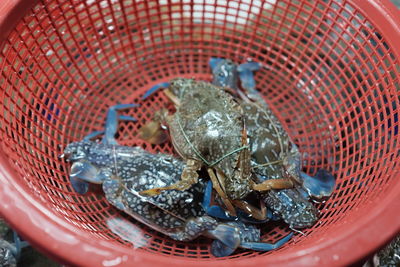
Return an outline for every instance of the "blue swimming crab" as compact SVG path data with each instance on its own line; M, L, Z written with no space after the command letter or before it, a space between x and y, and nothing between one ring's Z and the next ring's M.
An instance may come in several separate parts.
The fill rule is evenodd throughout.
M215 189L220 196L230 214L237 215L234 206L247 210L248 204L242 201L252 190L265 191L275 188L289 188L294 184L288 179L267 180L258 184L254 180L254 175L251 170L250 154L243 110L231 95L226 92L226 88L201 81L190 79L177 78L171 81L165 93L176 106L176 112L170 115L165 110L157 113L158 119L168 127L174 149L186 162L186 166L182 174L181 180L171 186L154 188L141 192L142 195L156 195L163 191L172 189L185 190L198 181L198 171L205 166ZM156 132L148 129L155 126L152 122L140 130L146 134Z
M312 226L317 219L317 210L308 199L310 197L318 200L328 197L335 188L335 177L325 170L319 170L314 178L301 171L301 157L297 146L293 143L281 124L256 89L253 72L261 67L260 63L252 62L245 63L238 66L228 59L211 58L210 63L214 76L213 83L231 88L240 97L236 97L244 111L244 117L251 154L251 167L257 182L261 183L271 179L279 179L286 178L292 180L294 188L278 190L272 190L261 194L268 208L272 209L273 213L285 221L293 228L302 228ZM239 90L239 79L244 92ZM225 213L219 213L223 218Z
M243 217L247 220L254 221L265 221L277 216L283 219L293 228L303 228L313 225L317 218L317 210L309 200L311 196L315 201L328 197L332 192L335 186L334 176L325 170L319 170L314 178L300 171L301 167L299 150L296 145L292 142L284 129L256 89L253 72L261 68L261 64L254 62L245 63L238 66L230 60L218 58L211 58L209 62L213 73L213 84L224 90L229 93L236 96L236 100L242 109L247 138L251 156L251 171L255 180L264 186L269 182L276 181L279 186L270 187L273 189L262 194L263 202L273 211L275 216L269 215L265 212L255 210L250 206L236 201L235 204L248 212L254 219ZM207 208L208 214L225 219L232 218L223 208L214 205ZM170 87L170 83L163 83L155 86L145 93L144 99L157 90L164 87ZM215 186L215 181L214 186L221 197L224 193L222 189ZM210 199L211 192L207 190L205 199ZM225 206L229 208L229 201L224 201ZM179 102L172 94L171 100ZM239 89L239 79L243 91ZM258 189L256 184L253 184L253 189ZM166 94L171 95L167 88ZM206 203L210 206L210 200Z
M260 231L254 226L236 222L224 223L206 214L202 207L202 200L204 196L205 182L201 179L187 190L170 190L161 192L157 195L149 197L141 196L139 192L155 187L169 186L179 181L185 167L185 163L170 155L150 153L139 147L132 147L120 146L114 138L118 118L126 120L134 120L134 118L121 116L117 116L116 110L136 106L134 105L121 105L110 108L105 129L89 135L81 141L68 144L64 151L64 157L71 163L70 178L74 189L79 193L83 194L88 191L87 183L101 184L106 198L112 205L128 214L139 221L175 240L188 241L202 235L216 239L211 247L211 252L216 256L228 256L238 247L247 248L255 250L266 251L280 247L291 238L291 234L272 244L262 242L260 238ZM100 143L90 140L101 134L105 135Z

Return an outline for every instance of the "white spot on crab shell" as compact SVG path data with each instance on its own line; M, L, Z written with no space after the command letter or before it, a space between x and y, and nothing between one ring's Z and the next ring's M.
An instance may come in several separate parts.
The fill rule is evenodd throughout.
M139 182L140 185L146 185L147 183L147 179L143 177L140 177Z
M163 171L159 171L158 174L159 177L167 180L170 180L171 176L171 175L166 173Z
M163 187L167 185L166 183L159 179L158 179L155 184L155 187Z
M192 203L193 202L193 198L188 198L183 201L186 203Z
M219 131L217 130L210 130L206 132L206 136L213 137L214 137L214 138L219 136Z

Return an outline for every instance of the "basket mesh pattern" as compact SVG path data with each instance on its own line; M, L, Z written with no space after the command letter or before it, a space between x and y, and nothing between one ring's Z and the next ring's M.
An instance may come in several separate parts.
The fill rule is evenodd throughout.
M33 197L39 199L61 218L73 226L89 233L92 238L140 249L153 253L204 259L214 258L209 251L209 240L201 238L189 243L175 242L139 223L132 221L143 233L133 234L134 244L122 239L107 228L107 220L126 217L107 203L101 192L80 196L73 192L68 179L69 165L58 158L66 144L80 139L90 132L102 128L108 107L117 103L142 103L141 107L126 113L138 118L138 122L121 122L117 137L122 145L140 145L150 151L173 152L170 144L154 146L137 139L134 133L161 107L171 107L163 93L157 93L144 102L139 99L152 85L178 77L192 77L210 81L211 75L207 62L213 56L229 58L241 64L248 58L263 63L265 67L256 73L257 87L301 150L304 170L312 175L320 168L330 169L337 178L337 188L329 200L319 205L320 219L312 228L304 230L305 235L298 234L280 250L266 253L241 250L227 258L244 257L273 253L289 253L328 238L340 227L357 223L358 211L365 211L380 202L395 180L399 163L398 122L400 64L380 30L348 1L259 1L199 1L154 0L146 1L124 0L42 0L18 23L0 49L0 131L1 147L15 167L16 183L28 186ZM262 232L267 241L274 241L291 231L281 224L266 225Z

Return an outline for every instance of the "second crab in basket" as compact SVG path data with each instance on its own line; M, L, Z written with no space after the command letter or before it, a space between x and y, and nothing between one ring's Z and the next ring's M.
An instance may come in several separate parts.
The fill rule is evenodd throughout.
M171 186L155 188L141 192L142 195L156 195L163 191L172 189L185 190L197 181L198 172L202 167L206 168L215 188L231 215L236 215L235 206L239 208L248 206L242 200L252 191L264 191L274 189L289 188L293 186L292 180L286 178L269 180L259 183L254 181L254 175L251 169L250 152L242 108L231 95L226 92L224 88L205 82L179 78L171 81L166 93L175 105L177 109L175 113L170 115L165 111L158 112L158 119L167 125L174 148L181 157L186 160L187 165L183 172L181 181ZM151 122L140 130L144 132L155 132L148 129L148 125L160 127Z
M297 147L292 141L280 122L273 113L256 89L256 84L254 79L253 72L261 67L260 63L252 62L245 63L238 66L229 60L218 58L211 58L210 63L214 76L213 84L222 85L232 89L244 111L245 122L250 145L252 170L256 176L258 182L285 177L292 180L295 187L281 190L272 190L265 192L261 196L270 210L277 216L283 219L292 228L303 228L312 226L317 219L317 210L309 199L320 200L329 197L335 188L335 177L327 171L322 169L317 172L316 176L312 177L301 171L301 156ZM225 213L221 212L213 215L224 217ZM241 84L242 92L239 87L239 79Z
M246 160L241 166L245 166L246 175L250 175L252 179L242 180L252 185L252 190L265 191L262 195L262 199L273 212L277 216L283 219L293 228L302 228L312 226L317 219L317 210L307 198L319 199L330 196L335 186L335 178L325 170L320 170L314 178L300 171L300 153L283 128L255 88L254 71L260 68L260 64L253 62L244 63L238 66L228 59L212 58L209 62L213 72L213 84L218 86L208 85L208 92L201 87L196 91L195 81L184 79L173 80L171 84L163 83L160 87L170 85L165 92L180 106L180 99L192 90L196 93L189 97L186 104L192 110L203 106L203 112L199 114L186 112L194 122L187 132L177 119L177 115L168 122L173 143L179 154L182 147L193 154L185 157L202 157L201 151L209 155L210 151L215 151L216 144L209 142L202 142L193 144L192 140L197 141L207 140L208 135L219 133L229 134L233 127L227 127L223 124L211 123L215 116L211 116L210 105L204 104L216 99L211 93L223 90L236 96L235 100L230 102L237 110L241 110L242 118L235 121L237 127L243 123L242 144L248 144L249 149L242 152L245 160L250 159L250 170ZM213 180L213 184L220 196L226 196L223 202L232 215L233 206L229 206L233 195L229 193L229 186L247 194L250 190L241 190L237 183L222 178L224 173L217 169L217 176ZM224 209L213 206L209 210L211 215L225 219L229 217ZM250 213L256 219L262 218L242 202L235 201L236 205L251 211ZM230 155L230 149L225 148L216 155ZM244 91L239 90L239 78ZM198 138L194 137L199 133L203 134ZM198 144L206 145L207 150ZM224 121L233 122L225 117ZM211 179L214 174L209 171ZM160 189L152 189L152 193ZM158 88L154 88L148 92L151 92ZM207 124L210 116L211 122ZM215 138L215 142L221 141ZM209 116L198 116L205 114ZM254 180L260 184L253 183ZM240 108L236 108L239 103ZM199 146L202 150L198 150Z

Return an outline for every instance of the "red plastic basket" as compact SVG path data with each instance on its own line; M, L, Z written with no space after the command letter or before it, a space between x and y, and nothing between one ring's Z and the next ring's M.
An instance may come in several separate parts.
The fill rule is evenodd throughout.
M2 0L0 4L1 64L0 130L1 140L0 167L0 213L29 241L50 256L70 265L103 266L142 265L187 266L212 265L249 266L258 264L280 266L319 266L350 264L372 252L400 230L399 129L400 13L386 0L332 0L310 1L278 0L261 1L141 0ZM66 144L81 139L86 133L102 128L107 107L116 103L140 102L140 96L153 85L177 77L192 77L209 80L211 75L207 62L211 56L225 57L240 63L250 58L266 65L256 76L257 85L302 152L304 170L312 174L321 167L331 170L337 178L337 188L329 200L319 205L320 219L313 227L304 231L305 235L298 234L281 249L266 253L243 250L229 257L217 259L210 254L208 239L200 239L188 243L176 242L138 223L144 233L142 246L125 241L107 228L106 220L125 216L109 205L100 193L81 196L73 192L68 179L69 165L58 158ZM170 145L154 146L138 141L135 137L136 130L151 117L154 111L167 104L165 96L160 92L130 114L140 119L138 123L121 123L119 139L123 145L141 145L151 151L173 152ZM263 235L273 242L290 230L281 225L263 229Z

